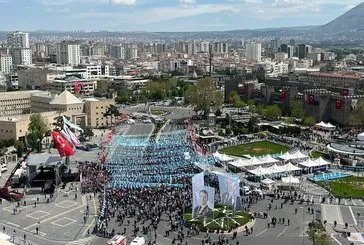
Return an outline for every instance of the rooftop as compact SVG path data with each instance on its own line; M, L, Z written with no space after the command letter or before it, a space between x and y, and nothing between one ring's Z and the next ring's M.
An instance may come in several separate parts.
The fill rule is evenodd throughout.
M63 105L77 104L81 104L82 102L82 101L68 91L66 90L64 90L64 91L53 99L50 103L50 104Z

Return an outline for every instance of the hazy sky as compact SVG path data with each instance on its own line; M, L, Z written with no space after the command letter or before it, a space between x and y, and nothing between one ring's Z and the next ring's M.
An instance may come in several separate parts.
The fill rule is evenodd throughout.
M271 27L280 27L324 24L334 19L362 1L360 0L0 0L0 30L6 31L15 30L23 30L27 31L38 30L74 30L97 31L101 30L118 31L191 31L214 30L251 29Z

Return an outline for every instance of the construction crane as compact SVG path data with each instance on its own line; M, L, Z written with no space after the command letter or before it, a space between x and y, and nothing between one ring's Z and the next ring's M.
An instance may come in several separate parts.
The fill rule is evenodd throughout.
M12 171L4 186L0 188L0 199L4 199L10 202L15 202L19 201L24 197L24 193L19 192L15 191L10 191L9 188L11 185L12 180L17 170L21 167L22 163L26 161L26 160L29 156L36 148L37 147L34 147L30 149L22 159L18 161L17 165L15 167ZM42 136L42 138L37 140L38 143L37 146L44 138L45 137L49 135L51 131L48 131L47 133Z

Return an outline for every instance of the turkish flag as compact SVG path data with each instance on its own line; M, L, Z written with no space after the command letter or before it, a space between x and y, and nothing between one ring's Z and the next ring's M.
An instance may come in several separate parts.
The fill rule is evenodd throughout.
M279 97L280 97L280 100L285 100L287 96L287 94L285 90L282 90Z
M240 90L241 94L246 94L247 90L246 86L243 86Z
M61 157L70 156L75 154L75 152L74 150L67 141L67 140L63 138L63 137L59 132L53 131L51 134L55 145Z
M336 109L341 109L342 107L342 100L341 99L337 99L336 102Z
M344 96L348 96L349 94L349 90L347 89L343 89L342 94Z
M314 99L314 95L309 95L308 97L308 101L309 105L314 105L315 101Z
M80 82L73 82L73 85L74 93L77 94L79 93L83 86L84 85Z

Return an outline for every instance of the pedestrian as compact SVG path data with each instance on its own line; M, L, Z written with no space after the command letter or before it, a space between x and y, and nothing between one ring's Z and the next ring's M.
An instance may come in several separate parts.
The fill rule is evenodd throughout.
M251 227L250 230L250 234L253 234L253 227Z
M291 225L290 224L290 219L288 219L287 222L287 226Z
M39 234L39 229L40 228L36 227L36 234Z

